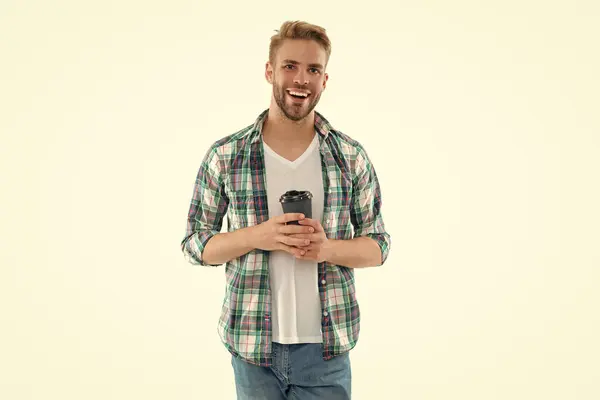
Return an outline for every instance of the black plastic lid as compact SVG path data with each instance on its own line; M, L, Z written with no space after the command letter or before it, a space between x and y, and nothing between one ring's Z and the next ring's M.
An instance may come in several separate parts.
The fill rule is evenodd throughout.
M292 191L288 191L280 197L280 202L284 203L288 202L292 202L299 201L307 199L312 199L313 195L309 191L305 191L291 190Z

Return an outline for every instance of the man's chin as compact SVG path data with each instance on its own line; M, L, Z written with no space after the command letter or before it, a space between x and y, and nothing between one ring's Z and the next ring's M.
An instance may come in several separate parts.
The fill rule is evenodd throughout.
M302 111L304 112L297 113L299 112L286 112L286 116L290 119L294 121L300 121L304 119L308 116L309 113Z
M299 107L290 106L286 106L284 110L284 115L288 118L295 121L299 121L305 118L306 118L309 113L305 107L297 108Z
M288 96L283 96L283 99L278 99L277 103L282 114L288 119L296 122L304 120L311 112L315 105L311 103L302 104L298 105L298 104L285 98Z

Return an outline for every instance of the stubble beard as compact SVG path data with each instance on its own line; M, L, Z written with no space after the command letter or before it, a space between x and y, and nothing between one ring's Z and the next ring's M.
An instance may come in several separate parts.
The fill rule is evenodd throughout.
M273 93L275 100L281 111L287 118L293 121L300 121L310 114L317 105L321 95L321 92L317 95L311 94L311 98L312 98L307 106L303 105L299 106L292 104L286 103L286 90L276 82L273 83Z

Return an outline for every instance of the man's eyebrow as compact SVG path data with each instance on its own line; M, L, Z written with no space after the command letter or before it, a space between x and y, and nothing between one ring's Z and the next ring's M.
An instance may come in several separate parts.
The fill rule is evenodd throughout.
M297 65L301 64L297 61L289 59L286 59L281 62L285 64L291 64ZM313 63L309 64L309 67L314 67L322 69L324 68L322 64L318 63Z

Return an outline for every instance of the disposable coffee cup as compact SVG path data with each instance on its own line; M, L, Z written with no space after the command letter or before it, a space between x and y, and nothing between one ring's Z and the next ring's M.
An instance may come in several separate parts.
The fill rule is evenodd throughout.
M312 201L313 195L308 191L289 190L280 197L280 201L284 213L302 213L307 218L312 218ZM287 223L290 224L294 224L299 225L298 221L294 220Z

